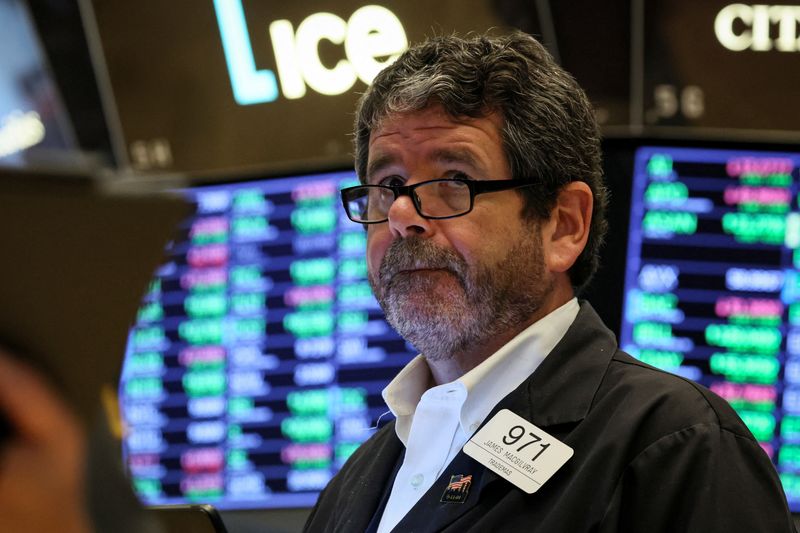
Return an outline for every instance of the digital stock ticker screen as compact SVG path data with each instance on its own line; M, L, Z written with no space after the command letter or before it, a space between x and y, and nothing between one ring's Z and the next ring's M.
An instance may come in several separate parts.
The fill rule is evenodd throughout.
M212 503L223 509L303 507L313 505L319 492L358 445L368 438L386 408L379 392L414 354L384 321L366 279L366 231L347 219L340 204L339 189L358 182L353 172L336 173L195 187L184 192L197 207L196 214L183 225L143 302L129 340L120 389L120 405L127 431L123 441L124 458L138 494L145 504Z
M625 300L620 342L623 349L650 364L700 382L727 400L735 409L776 464L793 512L800 512L800 214L797 202L800 177L800 153L664 147L646 147L636 150L625 284Z

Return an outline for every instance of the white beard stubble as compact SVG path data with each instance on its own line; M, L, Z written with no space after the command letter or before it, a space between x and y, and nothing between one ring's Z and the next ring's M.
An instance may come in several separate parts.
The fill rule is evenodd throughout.
M387 250L379 268L378 279L370 272L369 282L389 322L398 333L430 360L444 360L461 351L487 343L494 337L524 324L541 307L554 285L553 277L548 277L544 263L538 223L529 223L531 238L520 241L495 265L478 264L471 269L458 253L433 244L430 240L414 236L395 240ZM440 270L438 272L412 272L420 269Z

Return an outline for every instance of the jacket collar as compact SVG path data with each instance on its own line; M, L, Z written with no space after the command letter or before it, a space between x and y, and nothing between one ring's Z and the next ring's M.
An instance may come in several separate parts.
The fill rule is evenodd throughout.
M617 346L615 336L605 325L588 302L582 301L578 315L562 339L534 373L513 392L496 405L486 421L503 408L511 410L539 427L578 422L585 418Z

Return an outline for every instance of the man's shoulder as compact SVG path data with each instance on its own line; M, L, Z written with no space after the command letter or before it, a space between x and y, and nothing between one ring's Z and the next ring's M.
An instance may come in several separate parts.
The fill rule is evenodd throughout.
M704 386L687 378L648 365L621 351L617 351L612 358L605 376L595 398L594 407L618 405L617 413L657 433L675 432L697 425L710 425L748 439L753 439L752 435L740 418L727 402Z

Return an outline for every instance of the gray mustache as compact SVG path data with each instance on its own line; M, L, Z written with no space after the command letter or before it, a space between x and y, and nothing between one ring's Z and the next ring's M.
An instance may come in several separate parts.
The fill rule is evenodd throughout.
M381 263L379 273L382 284L387 285L399 272L422 269L440 269L449 271L456 275L463 285L466 281L467 265L463 258L455 252L439 247L428 240L418 237L410 237L403 239L397 239L388 248Z

